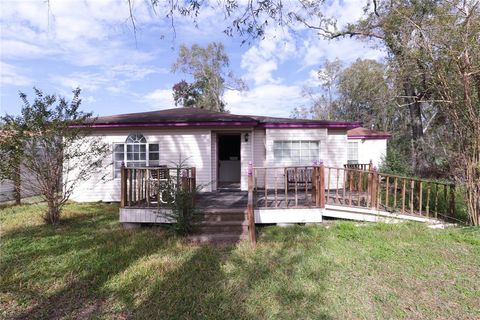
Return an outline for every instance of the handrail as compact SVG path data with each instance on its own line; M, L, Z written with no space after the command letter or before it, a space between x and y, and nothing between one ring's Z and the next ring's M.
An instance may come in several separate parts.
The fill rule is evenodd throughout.
M372 164L371 162L369 163L356 163L344 164L344 168L349 169L357 169L366 171L367 169L368 171Z
M172 189L181 188L184 190L193 191L196 187L196 167L169 167L165 166L151 167L126 167L122 164L121 171L121 188L120 207L158 207L171 202L171 195Z
M370 162L368 171L355 168L339 168L321 165L299 166L266 166L252 167L252 192L253 205L262 208L297 208L301 207L322 208L327 204L366 208L436 218L447 216L452 220L456 219L455 202L455 184L448 182L440 182L414 177L408 177L378 172Z
M255 204L254 205L253 184L253 173L252 162L250 161L248 165L248 173L247 171L248 179L248 192L247 215L248 227L249 235L249 239L253 247L257 246L256 245L255 222L254 212L254 208Z

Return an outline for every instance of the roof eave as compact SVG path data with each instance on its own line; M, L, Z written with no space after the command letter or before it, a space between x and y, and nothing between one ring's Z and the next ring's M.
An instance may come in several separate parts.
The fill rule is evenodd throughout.
M199 127L220 126L224 126L247 127L256 126L258 122L250 121L214 121L216 122L208 121L196 121L192 122L188 121L182 122L141 122L119 123L99 123L76 125L71 127L78 128L115 128L138 127Z
M372 136L361 135L357 136L349 136L346 138L350 139L354 139L371 140L378 140L391 139L392 136L390 135L382 135Z
M359 127L360 124L352 122L338 122L316 123L312 122L298 123L292 123L284 122L286 123L270 122L260 123L259 127L266 128L286 128L284 129L291 128L316 128L339 129L347 129L347 130Z

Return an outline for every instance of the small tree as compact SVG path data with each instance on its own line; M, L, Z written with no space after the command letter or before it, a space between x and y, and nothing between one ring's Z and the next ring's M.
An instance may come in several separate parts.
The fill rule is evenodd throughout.
M15 204L19 205L21 202L21 184L20 163L22 156L23 152L23 148L21 145L21 141L17 141L13 136L9 135L5 126L1 124L0 129L0 142L3 146L0 150L3 156L4 157L0 156L0 160L7 156L9 160L8 163L2 161L2 164L0 164L0 182L8 180L13 182L14 188L14 194Z
M41 195L47 204L48 208L44 215L45 222L49 224L57 224L60 219L62 209L79 182L87 180L101 169L103 161L108 151L108 146L98 138L89 136L88 123L93 124L91 113L86 113L79 110L81 102L79 88L73 90L73 99L69 103L65 98L54 95L44 95L41 90L34 88L35 96L33 103L29 102L26 94L20 93L23 104L20 116L7 115L0 117L4 130L4 139L0 139L0 172L19 172L24 188L33 193Z
M190 168L187 164L187 159L180 158L178 162L173 162L174 169L165 169L169 172L167 181L156 186L159 197L161 199L158 203L159 215L165 214L166 219L171 222L168 227L177 235L185 236L192 233L196 228L196 223L198 220L198 211L195 204L196 195L205 185L192 185L187 176ZM161 208L166 208L171 211L164 212Z

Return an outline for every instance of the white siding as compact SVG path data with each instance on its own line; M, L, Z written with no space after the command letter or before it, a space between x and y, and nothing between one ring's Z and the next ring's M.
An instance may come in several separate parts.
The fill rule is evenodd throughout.
M139 132L143 134L149 143L160 143L160 163L170 165L180 160L188 158L187 164L197 168L197 184L206 186L202 191L209 191L216 190L217 166L217 133L212 131L213 128L206 128L186 129L167 129L129 130L125 129L111 130L100 130L95 133L112 147L114 143L123 143L129 134L133 132ZM241 136L241 190L247 190L247 171L249 161L253 161L254 166L271 166L280 165L275 163L273 156L273 141L280 140L301 140L320 141L318 160L323 160L326 166L341 167L346 163L347 152L346 143L346 130L308 129L298 129L258 129L247 131L242 129ZM113 179L112 155L109 155L105 161L108 166L102 174L98 174L77 186L71 199L78 201L120 201L120 179ZM277 182L282 183L283 179L282 172L278 172ZM275 181L272 173L268 184L271 185ZM248 131L249 136L248 142L245 142L245 135ZM264 181L258 181L260 187Z
M217 190L217 173L218 167L217 169L218 161L218 148L217 150L218 140L217 133L215 132L211 132L211 178L212 184L211 189L213 190Z
M259 167L264 166L265 166L266 160L266 133L265 129L255 129L253 133L253 166Z
M252 147L254 143L253 140L255 139L253 131L248 131L249 137L248 142L245 142L245 136L246 132L241 134L241 190L248 190L248 178L247 174L249 161L253 161L253 151Z
M323 160L326 166L331 166L334 164L342 162L346 156L345 144L346 142L346 130L340 130L313 129L266 129L266 166L270 166L281 165L276 163L275 163L273 155L273 141L284 140L301 140L320 141L320 153L317 160Z
M378 168L381 166L383 159L386 155L387 147L387 139L349 139L349 141L359 141L358 145L359 163L369 163L371 159L374 165Z
M319 141L319 154L317 160L320 160L322 156L322 152L326 147L327 133L327 129L307 129L297 128L295 129L266 129L265 136L265 162L263 166L268 167L283 167L286 165L296 165L292 163L277 163L274 158L274 141L291 141L289 140ZM267 180L267 188L274 188L275 185L278 188L283 188L284 184L284 169L280 169L260 170L256 170L255 175L255 182L258 187L264 187L265 179Z
M341 168L347 163L347 139L346 130L332 129L328 129L328 136L325 149L321 149L321 159L324 160L325 166Z
M347 154L348 142L347 135L345 130L329 129L328 132L327 149L324 151L326 152L325 157L325 166L335 168L343 168L347 161ZM325 174L325 182L327 186L329 179L331 184L326 189L334 189L343 187L343 181L345 180L344 171L338 171L338 178L337 175L337 170L327 168Z
M299 129L267 129L265 135L264 141L265 145L265 162L263 165L257 163L262 156L261 139L257 140L257 145L255 149L257 153L255 167L263 166L270 167L290 165L296 165L294 164L276 163L274 158L273 147L274 141L285 140L290 140L319 141L319 154L317 160L323 160L325 166L342 168L346 162L347 154L347 141L346 130L334 129L336 130L317 128L319 129ZM275 184L278 188L283 188L284 174L284 169L272 169L265 174L265 170L257 170L256 175L256 182L258 187L263 187L265 178L267 176L267 187L272 189ZM331 179L336 179L335 173L332 172Z
M212 186L211 181L212 176L211 159L212 144L211 141L211 129L155 129L143 130L139 129L131 130L120 130L98 131L95 133L102 137L104 142L109 144L112 147L114 143L123 143L129 134L133 132L139 132L143 134L147 140L147 143L159 143L160 147L160 163L167 165L172 166L180 160L187 160L186 164L190 166L195 166L197 170L197 185L205 185L204 191L210 191ZM78 185L71 198L76 201L120 201L120 179L113 179L112 155L109 155L105 161L108 165L104 172L96 175L90 179Z

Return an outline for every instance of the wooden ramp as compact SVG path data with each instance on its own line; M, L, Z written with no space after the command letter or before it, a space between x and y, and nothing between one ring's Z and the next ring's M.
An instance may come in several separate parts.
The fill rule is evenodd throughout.
M338 205L326 205L323 213L323 217L335 218L358 221L373 222L396 223L407 221L421 222L434 225L439 224L444 224L445 222L439 219L431 218L427 217L383 211L374 209L353 207Z

